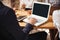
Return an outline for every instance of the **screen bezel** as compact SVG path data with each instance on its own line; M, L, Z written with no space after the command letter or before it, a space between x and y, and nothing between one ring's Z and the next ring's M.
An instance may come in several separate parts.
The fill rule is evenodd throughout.
M32 10L31 15L33 14L34 16L33 12L34 4L37 3L38 4L49 5L48 13L47 17L49 17L49 16L51 5L50 3L38 2L33 2Z

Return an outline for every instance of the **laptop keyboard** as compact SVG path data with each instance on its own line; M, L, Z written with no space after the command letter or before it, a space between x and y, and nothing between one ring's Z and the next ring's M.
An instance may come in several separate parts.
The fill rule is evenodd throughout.
M39 23L43 21L42 19L37 19L38 24Z
M38 23L42 22L44 19L40 19L35 17L29 17L28 19L32 18L36 18Z

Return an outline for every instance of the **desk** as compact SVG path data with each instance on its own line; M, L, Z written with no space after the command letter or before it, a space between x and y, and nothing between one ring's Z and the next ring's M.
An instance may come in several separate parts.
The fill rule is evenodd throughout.
M49 18L47 22L37 27L38 28L42 28L51 29L55 29L54 24L53 26L52 16L49 16ZM21 26L25 26L27 24L23 22L19 22L20 27Z
M47 22L35 28L39 29L37 28L42 28L46 29L44 28L49 29L51 37L51 40L54 40L55 33L51 33L56 31L54 30L56 29L53 24L52 17L53 16L49 16L49 18ZM23 22L19 22L20 27L21 26L25 26L27 24ZM29 13L26 11L22 11L24 15L25 14L26 15ZM21 12L17 12L20 13L22 14ZM53 36L53 34L54 34L54 35Z

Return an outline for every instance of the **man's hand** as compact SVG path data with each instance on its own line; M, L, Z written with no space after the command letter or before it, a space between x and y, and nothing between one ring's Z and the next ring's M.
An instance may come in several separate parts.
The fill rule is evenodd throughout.
M35 18L30 18L29 21L30 24L34 25L37 21Z

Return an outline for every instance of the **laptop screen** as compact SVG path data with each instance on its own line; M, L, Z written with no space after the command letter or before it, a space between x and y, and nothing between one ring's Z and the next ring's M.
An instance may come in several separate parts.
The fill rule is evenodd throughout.
M49 10L49 5L42 4L36 3L34 3L33 8L33 13L32 14L40 16L47 18Z

